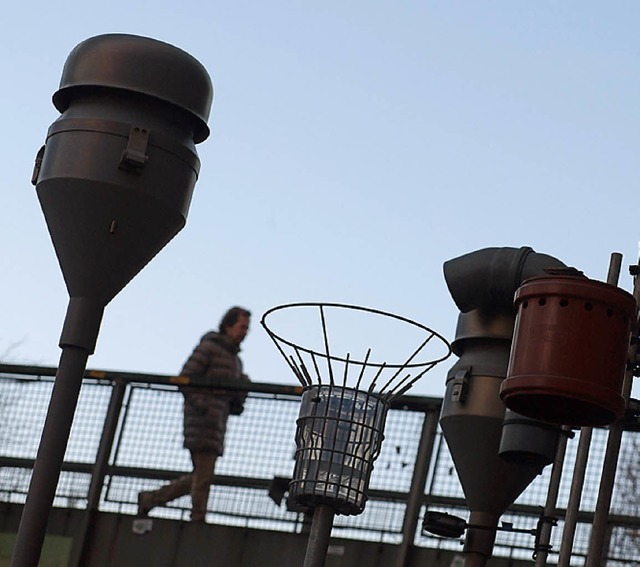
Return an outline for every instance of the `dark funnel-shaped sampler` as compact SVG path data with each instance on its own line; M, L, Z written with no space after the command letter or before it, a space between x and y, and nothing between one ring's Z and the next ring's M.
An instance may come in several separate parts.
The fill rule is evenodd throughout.
M53 96L54 103L62 115L49 129L45 145L38 156L33 179L70 296L91 298L105 305L184 227L200 164L194 144L206 138L209 132L206 124L213 96L210 78L200 63L186 52L160 41L131 35L110 34L87 39L73 50L65 65L59 89Z

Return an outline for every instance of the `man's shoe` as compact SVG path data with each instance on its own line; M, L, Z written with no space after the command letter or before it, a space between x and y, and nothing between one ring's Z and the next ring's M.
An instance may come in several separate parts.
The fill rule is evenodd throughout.
M151 509L154 508L153 497L153 493L143 491L138 494L138 516L146 517Z

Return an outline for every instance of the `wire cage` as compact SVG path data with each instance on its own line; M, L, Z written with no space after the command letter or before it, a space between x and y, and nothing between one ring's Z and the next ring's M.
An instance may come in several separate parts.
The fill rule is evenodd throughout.
M297 421L295 467L289 490L290 497L298 504L311 507L323 503L331 503L337 514L350 515L360 514L364 510L367 490L374 462L380 451L388 406L385 400L374 394L337 386L311 386L303 393L299 417Z
M313 508L319 505L329 505L337 514L355 515L363 512L370 477L383 440L386 415L392 400L409 390L416 381L437 364L448 357L451 351L448 342L436 332L407 318L368 308L334 303L295 303L272 308L263 315L261 323L304 388L297 425L294 475L289 490L289 498L302 507ZM282 337L282 333L275 333L271 315L284 310L295 322L296 331L311 342L303 346ZM341 323L332 327L333 338L341 338L352 347L366 351L363 358L355 358L331 344L328 331L329 321ZM307 332L319 322L321 334L310 340ZM368 341L376 341L376 356L375 361ZM388 362L387 356L399 356L402 363ZM432 350L435 354L427 360L417 358ZM388 347L399 343L401 348L395 351ZM408 330L412 332L411 336L402 333ZM300 312L304 312L306 318L300 318Z

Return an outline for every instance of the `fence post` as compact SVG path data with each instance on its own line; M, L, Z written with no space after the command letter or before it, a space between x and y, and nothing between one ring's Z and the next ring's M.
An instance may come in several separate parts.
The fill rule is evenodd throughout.
M121 410L127 386L125 381L116 379L113 385L104 425L88 492L87 507L78 533L74 539L72 552L69 567L80 567L86 564L85 557L88 551L94 524L93 520L98 511L104 480L106 475L114 439L117 429Z
M396 562L396 567L405 567L409 552L414 540L420 512L424 497L424 493L427 476L432 456L438 420L439 412L432 408L426 412L424 420L409 493L403 523L402 540L398 550Z

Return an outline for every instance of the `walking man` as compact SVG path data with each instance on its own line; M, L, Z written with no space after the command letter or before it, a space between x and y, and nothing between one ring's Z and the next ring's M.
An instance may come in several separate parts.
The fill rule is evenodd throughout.
M138 515L146 516L151 509L190 493L192 502L191 522L204 522L210 487L217 457L222 456L228 416L243 413L246 392L207 388L187 385L180 388L184 396L184 447L190 451L193 467L193 473L182 476L157 490L140 492L138 498ZM239 357L240 345L248 333L251 313L242 307L232 307L225 314L220 322L218 332L210 331L204 335L182 368L181 376L201 376L214 379L225 378L241 381L250 381L242 370L242 363Z

